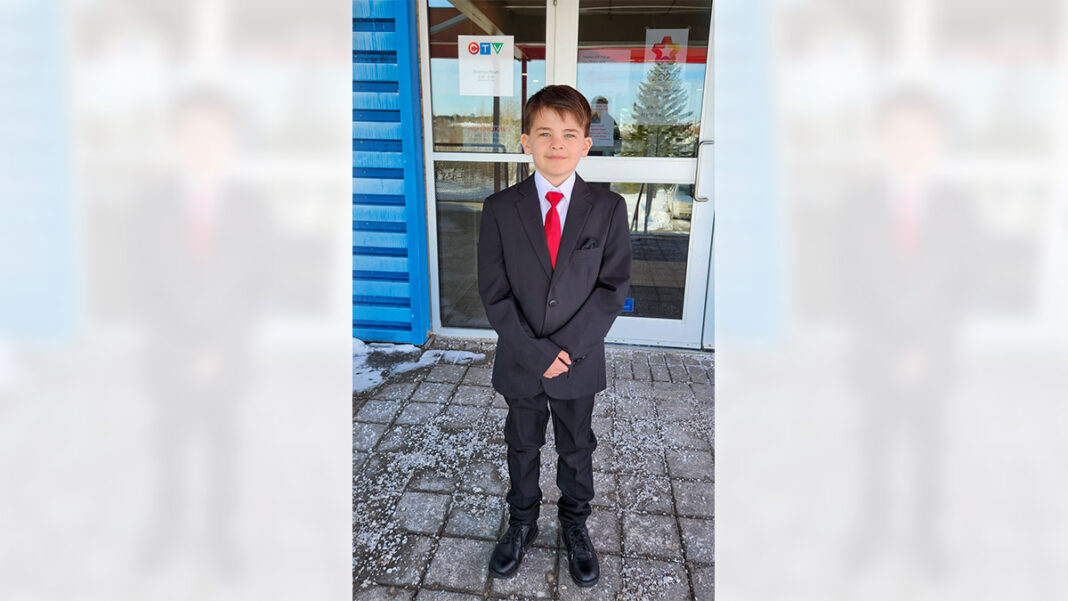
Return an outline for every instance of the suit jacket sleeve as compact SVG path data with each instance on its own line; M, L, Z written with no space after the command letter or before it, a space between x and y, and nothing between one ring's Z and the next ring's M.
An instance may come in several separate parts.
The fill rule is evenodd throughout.
M561 349L548 339L536 337L526 320L521 314L515 302L505 268L500 229L490 203L486 202L483 206L482 218L477 253L479 294L491 325L498 334L500 344L506 345L514 351L524 368L540 377L552 364Z
M618 196L611 217L601 265L594 288L585 302L570 320L549 336L550 340L568 352L572 358L582 357L603 341L623 306L630 282L632 255L625 200Z

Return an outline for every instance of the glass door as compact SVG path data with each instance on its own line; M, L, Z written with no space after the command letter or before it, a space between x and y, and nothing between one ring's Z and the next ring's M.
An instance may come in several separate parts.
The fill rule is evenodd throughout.
M594 111L593 148L577 169L583 178L621 194L627 200L633 255L632 280L624 311L609 334L609 340L643 344L700 347L702 329L713 315L706 315L713 210L711 193L712 83L710 48L712 11L711 1L679 1L670 3L622 2L615 0L560 0L557 4L557 40L576 40L574 47L557 53L556 82L572 84L588 98ZM577 24L577 32L564 31L563 23ZM705 163L703 182L697 182L700 163Z
M420 0L424 131L427 161L428 225L431 233L430 254L432 323L434 331L452 335L486 336L489 325L478 294L476 250L483 201L486 197L523 180L531 173L531 162L520 146L522 107L530 95L546 85L546 30L547 8L545 1L487 0L473 2L462 0ZM512 57L503 57L493 66L511 79L511 90L470 89L461 80L461 73L470 74L471 58L480 59L507 48L481 45L490 36L511 36Z
M711 5L709 1L678 0L670 5L614 0L507 0L476 2L428 0L422 5L423 79L431 233L431 281L434 330L447 334L484 335L488 324L478 296L475 254L482 199L525 178L533 167L519 145L521 109L528 96L549 83L571 84L586 96L594 111L593 148L577 170L587 182L619 192L627 201L634 259L632 281L625 310L609 334L609 340L637 344L699 347L706 318L705 309L712 235L711 170ZM497 91L462 89L463 53L482 50L470 45L500 35L513 37L511 67L502 71L512 79L511 95Z

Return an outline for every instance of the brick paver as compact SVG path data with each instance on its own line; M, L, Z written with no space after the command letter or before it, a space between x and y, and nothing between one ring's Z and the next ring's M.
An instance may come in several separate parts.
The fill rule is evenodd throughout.
M538 538L513 579L490 579L486 565L494 542L508 524L504 496L508 487L503 430L508 405L490 386L494 344L473 339L435 338L427 348L482 353L485 359L462 365L444 362L388 377L382 385L353 398L353 556L354 600L466 601L496 599L712 601L714 556L714 397L714 357L711 353L618 347L608 347L608 389L596 397L593 426L599 444L594 455L595 498L588 526L601 560L601 581L591 589L579 589L570 579L556 517L555 453L550 426L542 453L542 504Z

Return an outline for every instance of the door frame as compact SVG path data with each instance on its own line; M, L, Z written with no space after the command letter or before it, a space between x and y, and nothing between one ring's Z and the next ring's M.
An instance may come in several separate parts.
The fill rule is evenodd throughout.
M694 203L689 242L682 319L671 319L619 316L606 337L608 342L684 348L710 348L712 319L711 285L712 239L714 214L713 181L713 70L714 10L712 6L706 62L698 156L692 158L584 157L576 170L584 180L596 182L619 182L696 184L694 195L708 200ZM437 208L435 185L435 161L459 161L533 164L530 155L511 153L434 152L431 93L428 12L425 0L417 0L418 24L424 153L426 186L431 318L432 331L443 335L497 339L493 329L446 327L441 325ZM577 79L579 0L546 0L546 83L574 85Z

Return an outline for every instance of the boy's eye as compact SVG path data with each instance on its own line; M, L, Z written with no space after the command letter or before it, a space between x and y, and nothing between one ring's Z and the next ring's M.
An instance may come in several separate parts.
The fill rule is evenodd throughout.
M574 138L576 136L573 134L567 134L566 137L570 138Z
M550 135L546 132L542 132L540 135L543 137L549 136Z

